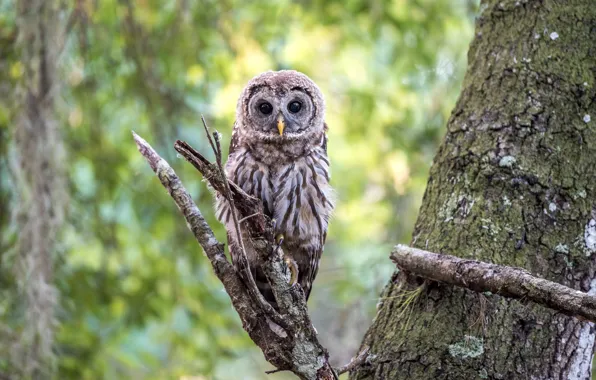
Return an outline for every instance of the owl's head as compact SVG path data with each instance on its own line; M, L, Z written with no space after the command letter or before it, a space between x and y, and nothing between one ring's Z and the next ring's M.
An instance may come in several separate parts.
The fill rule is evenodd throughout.
M318 134L324 130L324 119L325 105L321 91L313 81L305 75L299 72L291 70L283 70L278 72L269 71L261 74L251 79L243 91L238 101L236 118L238 125L245 133L262 140L283 142L302 139Z

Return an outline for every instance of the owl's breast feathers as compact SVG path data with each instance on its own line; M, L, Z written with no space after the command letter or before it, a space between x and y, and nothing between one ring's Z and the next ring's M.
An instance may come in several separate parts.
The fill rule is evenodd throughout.
M326 139L324 135L308 150L302 147L283 147L271 145L259 145L258 148L247 146L236 146L226 165L226 170L229 178L241 187L245 192L262 200L266 212L275 222L276 233L284 234L283 250L286 254L291 256L297 263L299 272L298 279L308 297L312 284L316 275L326 236L329 220L334 206L333 191L330 185L330 167L326 152ZM225 224L228 232L233 230L229 207L218 199L217 218ZM256 263L257 256L247 246L247 254L252 267ZM235 256L231 245L232 259Z

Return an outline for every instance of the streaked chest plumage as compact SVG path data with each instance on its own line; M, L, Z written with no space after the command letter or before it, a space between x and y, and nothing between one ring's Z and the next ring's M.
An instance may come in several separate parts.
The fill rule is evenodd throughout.
M264 205L265 211L275 222L276 233L283 233L287 246L309 247L321 249L325 239L329 218L333 208L332 190L329 184L330 177L329 162L322 147L315 149L308 153L293 160L275 159L274 155L267 155L268 159L259 159L259 153L243 148L235 152L233 159L229 159L226 169L228 176L246 192L262 200ZM220 217L224 222L228 222L225 214Z

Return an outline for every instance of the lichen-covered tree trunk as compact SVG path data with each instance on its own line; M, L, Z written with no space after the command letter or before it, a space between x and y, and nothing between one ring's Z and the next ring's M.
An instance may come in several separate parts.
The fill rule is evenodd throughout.
M413 236L412 245L431 251L525 268L534 274L588 292L596 292L595 270L596 246L596 10L594 0L491 0L482 2L474 39L469 50L469 66L460 98L448 123L446 135L431 169L428 185ZM377 315L364 340L375 356L371 364L352 374L352 379L589 379L595 338L594 325L530 303L423 281L405 273L396 273L384 291Z

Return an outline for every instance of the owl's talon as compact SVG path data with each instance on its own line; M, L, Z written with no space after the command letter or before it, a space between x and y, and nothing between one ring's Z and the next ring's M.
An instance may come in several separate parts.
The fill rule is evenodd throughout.
M281 246L284 240L284 235L280 233L281 234L277 234L275 237L276 244L279 246Z
M289 256L284 256L284 260L290 271L290 278L289 283L290 287L295 286L293 285L297 284L298 274L299 273L297 265L294 259Z
M278 234L275 236L275 240L276 244L274 252L285 258L285 255L281 247L284 240L284 235L282 234Z

